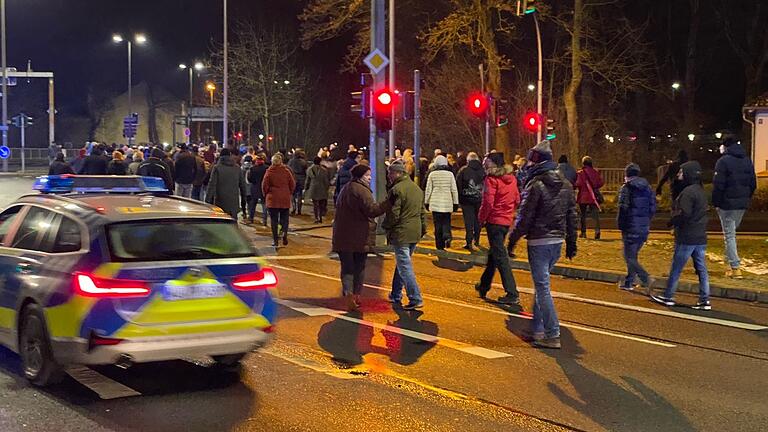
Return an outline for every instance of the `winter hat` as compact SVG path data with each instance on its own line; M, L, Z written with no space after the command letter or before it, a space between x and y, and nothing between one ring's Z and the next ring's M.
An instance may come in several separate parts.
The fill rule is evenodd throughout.
M435 166L446 166L448 165L448 161L446 157L442 155L440 155L435 158Z
M625 176L628 177L634 177L639 176L641 171L639 166L635 163L631 163L626 166L625 171Z
M388 170L388 171L395 172L400 172L405 173L406 171L405 165L401 162L400 161L396 161L389 165Z
M734 139L729 137L724 140L723 139L722 145L726 147L726 148L729 147L734 144L737 144L737 141Z
M356 164L350 171L351 174L353 178L357 179L362 178L369 170L370 172L370 167L366 165L360 164Z
M488 153L487 158L496 165L500 167L502 167L505 165L504 154L500 152L498 152Z
M540 142L529 151L528 156L528 160L536 164L541 162L553 160L553 155L551 147L551 144L549 140L543 140Z

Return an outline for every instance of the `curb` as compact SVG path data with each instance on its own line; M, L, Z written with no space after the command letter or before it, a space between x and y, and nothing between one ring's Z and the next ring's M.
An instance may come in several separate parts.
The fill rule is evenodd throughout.
M597 270L573 266L557 265L552 269L552 274L569 278L612 283L617 283L625 276L623 272L619 272L603 270ZM710 296L731 299L762 303L768 303L768 291L761 292L721 286L717 285L710 285ZM447 251L438 251L432 248L417 246L415 252L445 258L453 259L462 262L470 262L475 265L485 266L487 260L487 254L464 254ZM677 291L698 294L700 288L696 282L679 281ZM529 262L511 259L510 263L513 270L519 270L530 271ZM667 278L654 278L652 288L662 289L666 286Z

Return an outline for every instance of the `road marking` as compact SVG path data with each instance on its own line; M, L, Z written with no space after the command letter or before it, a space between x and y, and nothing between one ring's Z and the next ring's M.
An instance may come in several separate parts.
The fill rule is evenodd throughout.
M670 348L676 347L677 345L645 338L616 333L574 324L561 322L561 326L607 336ZM490 308L442 298L429 295L423 295L423 298L438 302L500 315L509 316L530 320L533 317L527 315L519 314L497 309ZM338 281L338 278L288 267L278 266L272 266L275 268L281 269L329 280ZM365 287L382 291L390 292L390 289L370 284L364 284ZM316 308L308 305L306 309L310 312L320 313L315 309L326 309L324 308Z
M355 371L368 372L358 368L352 369L347 369L342 371L328 367L323 366L317 363L304 358L296 357L277 352L274 348L269 347L260 349L259 352L270 355L295 365L334 377L334 378L345 379L359 379L364 377L366 373L352 373Z
M273 260L296 260L319 259L326 258L331 259L338 258L338 254L332 253L330 254L326 254L304 255L291 255L281 256L277 255L261 256L260 258L272 261Z
M81 384L87 387L99 395L100 398L104 400L135 396L140 396L141 393L133 389L111 379L85 366L68 367L66 371L69 375Z
M409 337L415 339L457 350L469 354L488 359L493 359L511 357L511 354L500 352L437 336L418 332L411 330L383 324L347 316L344 311L320 307L316 307L288 300L278 299L277 302L291 309L309 316L329 316L362 325Z
M757 331L768 330L768 325L756 324L743 322L689 314L667 310L663 310L640 306L629 305L596 299L584 298L572 293L567 293L551 291L553 298L561 298L573 301L614 308L675 318L734 328L753 331ZM287 267L275 266L279 268L299 272L332 280L338 281L338 278L331 277L309 272L305 272L295 269ZM517 287L518 291L533 295L535 292L533 288ZM431 300L441 301L453 304L465 305L470 308L474 306L461 303L455 303L432 296ZM390 289L366 284L367 287L381 290L389 292ZM494 283L493 287L502 287L502 285ZM484 310L488 310L488 308L478 308Z

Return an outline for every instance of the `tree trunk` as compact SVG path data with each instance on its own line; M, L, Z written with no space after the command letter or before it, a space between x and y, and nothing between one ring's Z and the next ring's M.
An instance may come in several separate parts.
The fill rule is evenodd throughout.
M578 161L581 155L577 95L583 78L583 73L581 67L582 53L581 43L584 9L583 0L574 0L574 11L571 41L571 78L564 94L564 103L567 117L569 153L572 161Z

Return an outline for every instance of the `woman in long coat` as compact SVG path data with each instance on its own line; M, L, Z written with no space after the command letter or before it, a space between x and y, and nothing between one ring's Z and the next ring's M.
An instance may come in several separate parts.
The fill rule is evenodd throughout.
M288 245L288 240L287 236L289 223L289 212L291 205L292 198L296 185L296 181L293 174L289 168L284 165L282 155L276 154L271 158L272 164L268 169L262 182L262 191L266 201L270 217L273 239L273 246L277 248L279 237L282 237L283 245ZM280 231L278 235L278 221L280 225Z

